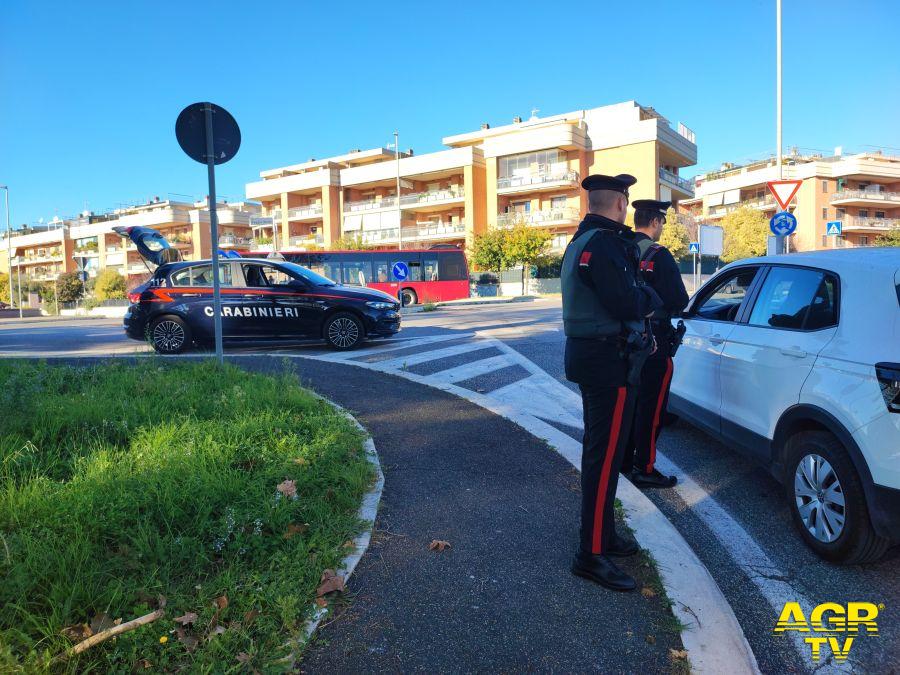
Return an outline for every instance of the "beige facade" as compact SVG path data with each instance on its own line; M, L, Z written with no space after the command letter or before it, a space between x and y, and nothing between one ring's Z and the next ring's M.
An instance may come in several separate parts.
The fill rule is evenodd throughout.
M790 238L791 249L800 251L872 245L880 234L900 228L900 157L878 151L844 155L838 150L831 156L788 154L782 169L783 179L801 179L802 183L790 209L798 219L798 229ZM694 199L681 202L680 209L704 222L715 223L728 213L743 206L758 209L770 217L779 208L766 186L766 182L778 179L774 158L741 166L723 165L722 170L696 177L696 195ZM826 234L827 224L834 221L842 222L842 236L833 236Z
M21 274L23 281L51 281L63 273L76 271L75 255L86 259L85 268L92 277L101 269L110 268L127 277L144 278L148 271L133 244L113 231L113 227L144 226L155 228L188 260L208 258L212 251L207 201L181 202L156 198L147 203L119 209L107 214L97 215L87 212L73 219L57 219L32 231L0 239L0 271L8 271L8 252L12 257L13 274ZM247 247L251 241L250 219L260 210L256 204L232 203L217 205L220 248Z
M588 173L630 173L639 178L631 199L650 198L680 200L694 196L692 182L679 176L679 170L696 162L696 147L693 133L681 124L675 129L653 109L629 102L550 117L513 120L513 124L444 137L445 150L421 155L401 152L399 161L393 151L378 148L261 172L261 180L247 185L246 195L263 203L263 217L254 220L263 244L281 248L327 249L337 237L359 238L367 244L424 248L438 244L472 245L474 237L493 227L508 227L520 222L550 231L554 248L563 249L586 210L586 194L579 183ZM339 209L325 207L326 194L339 194ZM400 196L397 200L397 173L400 177Z

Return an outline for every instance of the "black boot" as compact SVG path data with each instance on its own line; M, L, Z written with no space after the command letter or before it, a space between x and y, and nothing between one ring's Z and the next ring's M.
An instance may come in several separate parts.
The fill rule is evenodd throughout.
M677 478L674 476L665 476L654 468L650 475L639 470L634 470L631 475L630 479L633 484L638 487L655 488L670 488L677 484Z
M637 587L633 578L621 570L606 555L595 555L579 552L574 558L571 569L576 576L588 579L612 590L619 591L632 591Z
M605 552L605 556L616 557L627 557L636 554L639 550L639 546L636 541L615 534Z
M665 428L670 427L674 427L678 422L680 418L677 414L670 412L666 411L662 417L660 426Z

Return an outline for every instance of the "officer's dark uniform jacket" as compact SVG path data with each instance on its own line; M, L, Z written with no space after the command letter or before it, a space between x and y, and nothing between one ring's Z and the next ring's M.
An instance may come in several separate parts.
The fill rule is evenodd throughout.
M639 326L646 316L663 305L658 295L639 280L639 252L633 231L624 225L602 216L587 214L565 252L561 273L564 330L567 337L565 355L566 378L581 385L620 386L625 384L627 369L620 338L624 334L628 321Z
M662 302L662 307L654 311L651 320L654 334L659 338L667 338L672 330L671 319L687 305L689 297L681 277L680 271L674 258L668 249L655 242L643 232L636 232L635 238L641 257L640 265L643 281L653 289Z

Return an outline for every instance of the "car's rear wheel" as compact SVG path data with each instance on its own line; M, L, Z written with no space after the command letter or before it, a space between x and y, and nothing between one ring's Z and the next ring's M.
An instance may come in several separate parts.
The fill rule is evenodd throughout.
M401 292L403 306L408 306L416 304L418 301L417 295L414 290L410 289L403 289Z
M167 315L153 321L147 334L153 347L158 353L167 355L180 354L193 344L191 329L184 320L177 316Z
M323 331L326 342L333 348L339 350L349 350L357 347L365 340L365 329L359 318L350 313L342 312L333 315L326 320Z
M862 483L843 445L833 434L823 431L805 431L797 434L790 439L787 446L785 484L793 519L807 545L823 558L835 563L856 564L875 561L885 553L889 546L889 541L877 535L871 524Z

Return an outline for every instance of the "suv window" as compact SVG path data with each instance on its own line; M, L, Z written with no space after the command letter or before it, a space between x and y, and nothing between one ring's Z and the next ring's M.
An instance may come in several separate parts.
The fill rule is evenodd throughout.
M244 276L248 287L261 287L280 286L289 284L294 278L285 271L273 266L267 265L243 265Z
M753 267L736 270L724 278L700 298L693 315L699 318L721 321L734 321L759 268Z
M836 285L833 277L826 276L824 272L810 269L787 267L774 267L769 271L748 321L749 325L798 330L816 330L836 324Z
M193 266L181 269L173 273L170 278L173 286L212 286L213 281L212 268L211 264ZM230 263L223 263L219 265L219 281L221 286L232 286L232 272Z

